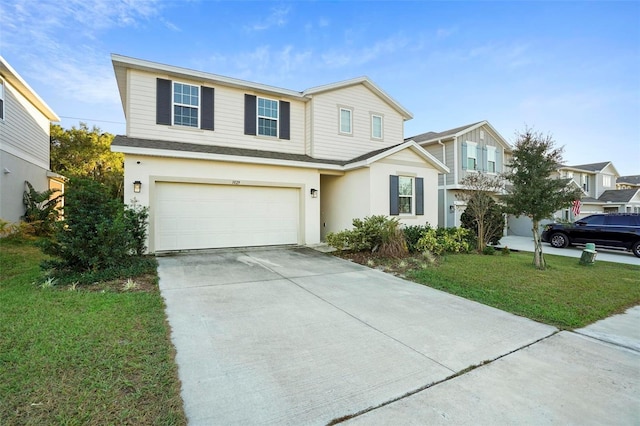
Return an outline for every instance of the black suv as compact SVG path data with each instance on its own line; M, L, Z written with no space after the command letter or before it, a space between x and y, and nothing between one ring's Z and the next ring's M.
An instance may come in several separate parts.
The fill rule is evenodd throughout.
M596 214L588 216L571 224L552 223L546 225L541 237L543 242L548 242L552 247L563 248L573 244L595 243L596 246L622 248L632 251L635 256L640 257L640 213L621 213L619 214Z

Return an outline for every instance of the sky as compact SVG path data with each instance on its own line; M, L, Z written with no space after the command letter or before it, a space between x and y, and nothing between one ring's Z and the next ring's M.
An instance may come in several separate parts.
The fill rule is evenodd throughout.
M405 138L429 131L439 132L486 119L512 145L525 127L553 137L557 147L563 147L565 164L574 165L611 161L621 175L640 175L640 1L382 1L319 1L105 0L0 0L0 53L61 118L61 127L70 128L82 122L113 134L125 134L125 120L110 57L113 53L299 91L365 75L414 115L405 125Z

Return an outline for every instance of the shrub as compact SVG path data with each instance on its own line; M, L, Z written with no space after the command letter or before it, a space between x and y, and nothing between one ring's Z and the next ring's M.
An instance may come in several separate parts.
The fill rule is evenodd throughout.
M404 234L400 228L399 220L396 218L388 218L383 215L375 215L361 219L356 218L352 220L353 230L344 230L337 233L329 233L326 238L328 244L338 249L342 250L347 249L355 252L368 251L374 252L379 251L382 255L396 257L406 254L407 250Z
M24 181L27 188L23 194L23 203L25 207L24 221L32 224L35 235L40 236L50 235L54 230L55 223L59 217L59 211L57 208L57 203L62 195L53 196L58 190L51 189L40 192L36 191L28 181Z
M147 225L149 213L148 212L148 207L143 207L139 205L137 199L133 198L131 205L124 208L124 218L127 229L129 231L132 241L131 240L133 254L140 256L144 254L146 250Z
M65 201L65 219L57 224L56 231L52 239L43 241L43 249L46 253L57 257L57 259L45 262L42 267L76 271L93 271L127 266L132 255L144 250L144 238L147 233L140 228L145 228L147 214L145 209L130 209L128 213L121 203L111 198L106 187L98 182L86 179L73 179L68 183Z
M488 210L484 216L485 238L485 243L490 244L497 245L503 235L504 223L504 219L501 207L496 202L491 199L488 199L489 206ZM478 225L475 218L472 213L474 211L473 204L475 199L471 199L468 206L462 214L460 219L462 227L471 230L475 237L477 238L478 234Z
M13 223L0 219L0 238L4 238L14 240L31 240L36 233L33 224L22 221L15 223Z
M485 255L494 255L496 251L494 247L492 246L485 246L482 253Z
M463 228L442 228L434 229L432 228L427 230L417 243L416 248L422 252L430 252L436 255L441 255L447 253L468 253L472 246L469 241L469 237L470 231Z
M511 253L510 249L506 246L504 246L501 250L502 255L505 256L509 255Z
M431 227L427 224L425 225L417 225L405 226L403 229L404 235L406 242L407 248L409 252L413 253L417 251L417 244L420 239Z

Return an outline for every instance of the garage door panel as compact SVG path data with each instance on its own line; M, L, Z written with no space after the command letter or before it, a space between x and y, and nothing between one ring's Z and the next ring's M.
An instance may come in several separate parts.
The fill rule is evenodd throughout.
M155 249L159 251L171 250L267 245L294 244L298 242L299 222L299 188L258 187L176 183L156 183Z

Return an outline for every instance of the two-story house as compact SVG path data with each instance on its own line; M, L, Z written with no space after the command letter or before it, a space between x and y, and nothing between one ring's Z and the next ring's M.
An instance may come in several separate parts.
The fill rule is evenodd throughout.
M133 200L149 208L149 252L224 247L293 244L317 244L329 232L350 228L352 219L379 214L397 216L405 225L437 221L437 176L450 170L416 142L403 140L404 122L412 118L411 113L366 77L311 88L301 92L118 55L111 55L126 121L126 136L116 136L111 149L125 154L125 202Z
M494 129L488 121L483 121L439 132L427 132L405 139L417 143L433 156L446 165L449 170L438 177L438 216L437 225L441 227L455 227L460 226L460 218L466 207L464 201L459 200L457 195L463 187L461 181L468 173L485 173L497 176L504 171L505 165L509 163L512 146Z
M26 188L25 181L30 182L36 190L41 192L51 188L64 192L64 178L50 171L50 125L52 121L59 121L58 117L52 110L11 66L4 58L0 55L0 218L9 222L18 222L24 214L23 195Z

